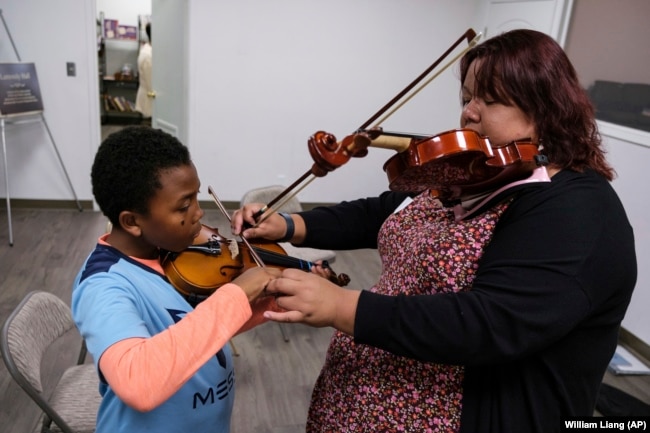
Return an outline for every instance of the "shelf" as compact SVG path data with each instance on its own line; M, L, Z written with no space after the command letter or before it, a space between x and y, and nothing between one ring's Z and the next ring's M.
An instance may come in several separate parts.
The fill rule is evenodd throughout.
M101 118L101 123L104 124L130 125L137 124L141 124L143 120L141 113L137 112L130 112L108 111L103 111Z
M136 95L139 83L137 79L129 80L117 80L112 77L103 77L101 81L102 85L100 98L101 106L101 124L138 124L142 122L142 113L134 111ZM118 106L124 109L114 109Z

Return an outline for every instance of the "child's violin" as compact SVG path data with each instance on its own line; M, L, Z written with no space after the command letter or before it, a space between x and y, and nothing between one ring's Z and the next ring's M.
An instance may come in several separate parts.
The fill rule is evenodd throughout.
M167 277L175 288L190 301L199 302L207 297L223 285L230 282L247 269L258 266L246 244L222 237L217 229L204 225L200 233L192 245L181 252L167 252L162 256L161 263ZM315 264L311 262L288 256L286 252L279 244L269 241L248 241L258 255L263 260L265 265L282 268L296 268L310 271ZM347 285L351 279L345 274L336 275L325 260L321 266L329 271L329 280L341 286Z

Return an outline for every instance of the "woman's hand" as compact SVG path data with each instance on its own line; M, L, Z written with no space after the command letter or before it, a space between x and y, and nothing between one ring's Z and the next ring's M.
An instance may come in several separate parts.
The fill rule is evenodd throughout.
M263 296L269 294L266 290L271 281L281 275L281 271L279 269L270 267L254 267L247 270L234 279L232 282L241 288L247 296L250 303L261 295Z
M316 274L294 269L285 269L282 273L281 277L270 281L266 289L267 293L277 295L277 305L287 312L266 311L264 315L267 319L281 322L302 323L316 327L330 326L352 335L353 334L356 309L360 292L342 288Z
M255 238L260 239L275 240L283 238L287 230L287 224L283 217L275 213L268 216L264 214L255 219L259 210L265 206L259 203L251 203L235 211L231 218L231 230L234 235L242 236L248 239ZM263 220L257 227L253 228L259 220Z

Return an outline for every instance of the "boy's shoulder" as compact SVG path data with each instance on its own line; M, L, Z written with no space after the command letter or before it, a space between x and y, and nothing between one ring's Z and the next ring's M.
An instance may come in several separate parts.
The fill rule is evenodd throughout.
M87 259L81 272L79 283L80 282L96 274L109 272L111 268L121 260L128 257L109 245L98 243Z
M117 249L107 244L98 243L95 248L88 257L79 275L78 284L91 277L100 274L110 274L108 273L127 275L133 275L143 273L147 273L157 274L155 271L123 253Z

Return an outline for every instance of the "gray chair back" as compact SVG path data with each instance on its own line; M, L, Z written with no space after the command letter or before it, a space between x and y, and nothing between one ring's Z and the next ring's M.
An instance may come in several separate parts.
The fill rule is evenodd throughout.
M86 353L85 345L81 341L81 348L76 365L66 367L49 397L44 392L41 371L41 365L47 350L52 344L64 336L75 327L70 308L58 297L50 293L42 291L29 292L7 319L3 326L0 338L0 350L5 364L12 377L40 408L44 414L40 431L71 433L94 432L97 412L101 399L99 392L99 380L93 364L83 364Z
M251 203L260 203L267 204L286 189L284 186L278 185L268 186L254 189L247 191L241 199L240 204L242 207L246 204ZM292 213L299 212L303 210L299 200L296 195L288 199L288 195L278 201L278 204L282 203L281 207L277 211Z

